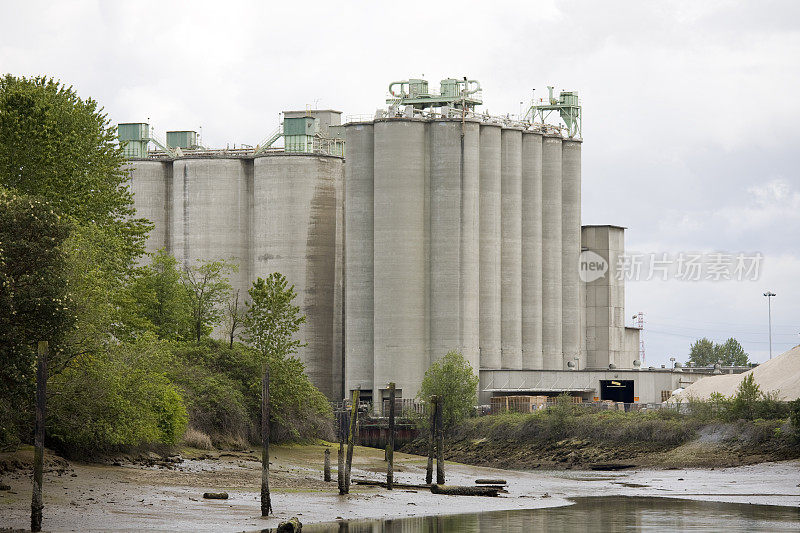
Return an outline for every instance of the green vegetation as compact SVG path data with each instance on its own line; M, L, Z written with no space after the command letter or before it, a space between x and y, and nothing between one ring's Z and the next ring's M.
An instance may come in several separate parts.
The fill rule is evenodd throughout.
M724 421L767 419L786 419L790 414L790 403L778 401L776 394L766 394L761 391L759 386L755 381L752 373L742 379L735 395L728 397L716 392L706 401L689 398L684 407L687 414L692 417L704 421L711 421L715 420Z
M440 396L442 403L443 430L447 433L451 431L472 413L477 402L477 391L479 380L474 370L464 356L459 351L450 351L441 359L432 364L425 373L418 396L419 400L428 401L432 395ZM424 417L423 423L428 419Z
M270 360L275 441L329 436L331 413L326 399L308 380L302 363L293 356L301 341L289 341L267 359L254 334L270 316L250 312L248 328L256 348L235 342L244 320L244 303L231 289L229 277L238 267L230 261L203 261L183 266L163 250L146 261L144 243L152 224L135 216L121 147L116 143L116 132L97 103L50 79L5 77L0 80L0 446L31 440L36 341L50 341L48 396L48 442L74 454L109 452L131 446L177 444L187 429L191 443L241 446L257 439L262 362ZM255 310L265 287L263 279L251 290ZM226 342L210 339L211 332L221 326L228 332ZM295 306L294 320L304 320Z
M718 362L727 366L746 366L749 362L749 355L743 349L740 343L735 338L730 338L722 344L716 344L707 338L703 338L698 340L690 346L689 362L696 366L712 366Z

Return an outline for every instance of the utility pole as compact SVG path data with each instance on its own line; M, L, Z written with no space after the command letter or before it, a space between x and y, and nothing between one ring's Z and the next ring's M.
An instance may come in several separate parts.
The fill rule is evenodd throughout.
M43 502L42 496L44 444L46 411L46 385L48 374L47 369L48 341L39 341L37 346L36 391L35 397L36 409L34 439L35 444L33 474L33 484L31 510L31 531L36 532L41 531Z
M766 291L763 295L768 298L768 309L769 331L769 345L770 359L772 359L772 340L771 317L771 298L777 295L770 291Z

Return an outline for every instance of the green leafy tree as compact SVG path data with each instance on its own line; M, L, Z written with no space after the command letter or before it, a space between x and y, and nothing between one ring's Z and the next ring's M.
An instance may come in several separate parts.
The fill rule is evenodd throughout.
M27 424L35 380L36 341L48 340L57 348L75 323L71 298L66 287L65 267L67 260L64 244L69 235L70 225L47 203L0 188L0 443L15 440L21 426Z
M141 329L153 329L160 339L187 340L194 338L193 305L191 298L183 279L183 273L176 259L162 249L155 254L150 264L139 269L132 279L128 289L135 311L134 316L130 316L125 320L132 326Z
M248 291L250 298L245 319L246 338L260 353L263 359L273 358L282 359L297 353L298 349L305 344L294 337L306 319L301 313L299 306L292 304L297 294L293 286L288 286L288 282L284 276L276 272L269 275L266 280L259 277Z
M145 237L152 226L147 220L135 218L131 191L126 187L129 177L123 168L124 156L116 138L116 131L96 101L79 97L72 88L46 77L20 78L7 75L0 79L0 184L19 193L46 199L59 212L80 226L95 225L108 235L113 244L120 267L129 267L143 251Z
M695 366L711 366L717 362L714 343L705 337L694 342L690 347L689 361Z
M733 366L744 366L748 364L749 356L743 349L740 343L735 338L729 338L724 344L716 344L707 338L703 338L690 345L690 352L689 361L696 366L712 366L718 362L724 365Z
M746 366L749 362L749 356L744 350L740 343L734 338L729 338L726 342L720 345L716 345L715 349L717 360L721 360L723 365L732 366Z
M442 402L443 430L448 432L469 416L477 401L477 391L479 380L470 364L459 351L450 351L440 360L432 364L425 373L418 396L419 400L428 401L432 395L438 395Z
M183 279L184 284L188 292L191 309L192 328L195 340L199 342L212 331L214 326L219 324L223 316L225 304L232 290L229 280L229 275L238 271L238 265L222 260L217 261L198 261L196 265L185 268Z

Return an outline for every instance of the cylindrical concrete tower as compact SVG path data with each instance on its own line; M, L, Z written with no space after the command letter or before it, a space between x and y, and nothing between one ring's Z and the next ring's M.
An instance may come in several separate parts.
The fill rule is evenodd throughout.
M503 128L501 135L501 294L501 368L522 369L522 323L521 272L522 168L522 134L520 130Z
M129 161L122 170L130 171L130 189L133 194L134 206L136 210L136 217L145 218L152 222L154 226L148 236L146 243L146 252L153 253L168 246L169 226L168 222L170 197L168 193L168 183L171 187L170 179L172 172L172 161L144 160Z
M461 338L463 354L470 363L477 375L480 365L479 337L480 317L479 301L480 279L480 256L479 249L480 227L479 208L480 164L479 160L480 128L479 123L466 121L462 124L464 129L463 152L463 167L461 185L461 279L460 283L461 297Z
M461 330L461 256L462 168L461 123L451 120L435 120L429 124L430 148L430 344L431 362L437 361L449 351L462 349Z
M565 369L567 362L581 357L581 337L582 325L581 320L580 281L578 264L581 247L581 142L576 140L564 140L562 146L562 322L562 345ZM580 369L585 366L580 363Z
M429 340L427 303L426 208L427 179L426 172L429 161L427 146L427 123L415 120L391 119L375 121L374 128L374 377L373 397L379 399L380 389L386 389L388 380L395 381L405 397L413 397L418 390L430 357L427 348Z
M542 135L537 133L524 132L522 142L522 277L521 282L522 304L522 365L524 369L543 369L542 342Z
M563 369L562 328L562 191L562 139L558 136L545 136L543 140L542 155L542 289L543 317L542 338L544 369Z
M374 128L372 124L355 123L345 127L346 143L348 153L345 162L345 352L346 377L345 382L345 395L358 386L365 390L371 390L373 386L373 297L373 215L374 199L373 195L374 175Z
M172 187L173 206L172 213L172 252L178 260L190 266L195 265L198 261L231 260L239 264L239 271L231 276L230 281L234 289L247 290L250 283L249 269L250 253L248 167L251 162L238 158L183 158L174 161Z
M479 304L480 318L480 368L497 369L501 368L501 199L501 129L499 125L483 124L480 127L480 193L479 197L480 219L480 300Z
M332 363L335 263L337 182L342 180L343 165L340 158L311 155L270 155L254 158L253 212L253 266L253 278L266 276L273 272L281 272L294 287L298 295L295 301L307 318L297 337L308 344L299 350L298 357L306 364L306 372L313 383L330 398L334 389Z

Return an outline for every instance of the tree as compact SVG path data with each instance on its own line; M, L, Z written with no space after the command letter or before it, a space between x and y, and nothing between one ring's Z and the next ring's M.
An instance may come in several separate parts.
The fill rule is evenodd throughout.
M717 362L714 343L705 337L693 343L690 347L689 361L695 366L711 366Z
M222 317L224 303L231 291L231 286L228 279L229 274L238 271L238 265L222 260L217 261L198 261L195 266L184 268L184 284L188 291L191 310L192 327L195 340L198 342L212 331L214 326L218 325Z
M724 344L716 344L707 338L703 338L690 345L690 352L689 361L696 366L712 366L718 362L724 365L733 366L744 366L748 364L749 357L740 344L735 338L729 338Z
M262 357L264 371L262 378L262 467L261 506L262 516L267 516L272 510L268 479L269 467L269 424L270 408L269 404L270 366L271 360L282 360L295 353L302 343L293 337L305 320L305 316L300 313L299 307L291 304L296 295L294 286L287 287L288 283L284 276L277 272L269 275L267 279L258 278L248 292L251 300L247 310L246 323L248 339L257 349Z
M129 291L136 313L144 322L138 322L135 317L128 317L126 321L130 326L145 329L152 328L160 339L179 340L188 340L194 337L192 306L190 295L183 281L183 274L175 258L162 249L155 254L150 264L139 269L133 277L129 286Z
M21 426L27 424L33 395L37 340L47 340L57 348L74 323L71 298L66 286L65 271L67 256L64 250L64 243L69 235L70 225L47 203L6 190L0 186L0 444L15 439Z
M224 327L229 340L229 347L232 348L235 340L238 337L239 331L243 326L246 311L240 300L240 289L235 289L226 303L224 318Z
M427 401L434 395L438 395L442 404L442 420L444 432L448 432L469 416L477 401L477 389L479 380L470 364L459 351L450 351L440 360L432 364L425 373L418 396L420 400Z
M740 343L734 338L729 338L724 344L715 346L717 360L721 360L723 365L734 366L746 366L749 361L749 356L743 349Z
M45 199L61 214L81 226L94 225L110 236L116 236L115 247L123 267L132 266L134 260L143 253L146 234L152 226L146 219L135 218L132 195L127 186L129 175L122 168L125 158L116 138L116 130L93 98L82 100L72 88L46 77L20 78L7 75L0 79L0 184L19 193Z

